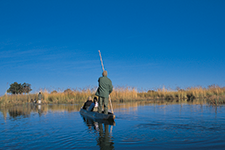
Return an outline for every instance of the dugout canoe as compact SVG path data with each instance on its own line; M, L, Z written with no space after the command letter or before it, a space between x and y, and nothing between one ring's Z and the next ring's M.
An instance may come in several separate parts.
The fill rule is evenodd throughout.
M90 125L94 126L92 125L96 126L96 123L101 124L107 125L111 125L115 126L115 121L114 120L110 120L96 119L91 118L87 116L85 116L81 114L80 114L83 119L84 122L88 125L92 124Z
M107 113L109 114L99 113L95 111L88 111L82 108L81 107L80 113L81 115L92 118L92 119L101 120L114 120L115 119L115 115L113 113L109 112Z

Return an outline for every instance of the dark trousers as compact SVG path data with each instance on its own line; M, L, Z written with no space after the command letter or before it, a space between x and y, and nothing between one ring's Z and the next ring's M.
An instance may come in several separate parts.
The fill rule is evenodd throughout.
M98 99L98 112L101 113L102 113L102 107L104 104L104 114L108 114L108 98L100 97Z

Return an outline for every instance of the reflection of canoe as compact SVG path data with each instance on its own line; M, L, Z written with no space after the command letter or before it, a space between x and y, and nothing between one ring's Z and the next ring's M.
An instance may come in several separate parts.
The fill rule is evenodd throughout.
M31 102L31 104L37 106L35 105L39 106L37 105L43 105L41 103L33 102Z
M109 112L108 113L108 114L99 113L94 111L88 111L82 108L81 107L80 113L82 116L86 116L93 119L98 120L114 120L115 119L115 115L113 113Z
M81 115L83 119L88 128L88 130L95 130L95 133L100 133L98 134L94 134L96 135L97 145L99 145L100 149L103 150L113 150L115 149L113 145L114 145L112 133L113 127L115 124L115 122L111 120L103 120L103 119L96 121L97 120L86 116ZM109 129L110 126L110 131Z
M41 100L39 100L35 103L37 103L37 105L41 105Z

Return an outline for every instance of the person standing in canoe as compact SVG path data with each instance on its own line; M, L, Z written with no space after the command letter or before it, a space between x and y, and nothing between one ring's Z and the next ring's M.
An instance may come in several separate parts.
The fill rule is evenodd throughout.
M41 92L40 91L38 95L38 99L37 103L40 104L41 104L41 101L43 97L42 96Z
M103 71L102 75L103 76L98 79L99 86L96 93L95 94L97 97L98 95L98 112L101 113L102 113L102 107L104 103L104 114L108 114L108 107L109 95L113 90L112 82L107 76L107 71Z

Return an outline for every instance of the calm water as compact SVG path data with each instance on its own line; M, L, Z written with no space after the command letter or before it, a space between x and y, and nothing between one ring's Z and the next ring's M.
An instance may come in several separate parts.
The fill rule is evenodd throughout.
M131 103L113 103L115 113L116 117L114 125L106 123L96 122L92 120L88 120L82 117L79 112L80 104L74 105L43 105L39 108L31 105L18 106L0 110L0 149L108 149L106 150L115 149L182 149L224 149L225 145L225 106L215 107L204 104L191 104L186 103L180 104L152 104L137 102Z

